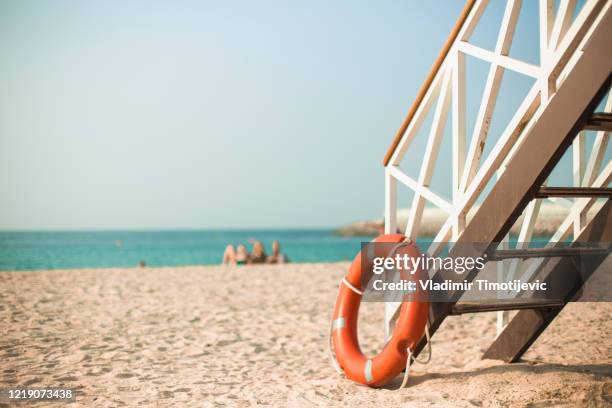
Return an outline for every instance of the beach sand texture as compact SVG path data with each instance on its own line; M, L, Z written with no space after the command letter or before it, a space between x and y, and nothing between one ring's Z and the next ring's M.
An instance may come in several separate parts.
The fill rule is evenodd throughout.
M335 373L327 357L327 329L339 281L349 265L345 263L239 267L192 267L147 269L112 269L0 273L0 388L56 386L74 387L80 392L76 403L67 406L343 406L350 407L387 406L536 407L553 405L576 406L610 406L612 402L612 303L569 305L518 364L509 365L479 359L495 336L494 313L449 318L433 339L433 361L428 365L414 365L408 388L397 391L401 378L384 389L372 389L354 384ZM374 353L382 346L382 304L365 304L362 308L360 335L365 352Z

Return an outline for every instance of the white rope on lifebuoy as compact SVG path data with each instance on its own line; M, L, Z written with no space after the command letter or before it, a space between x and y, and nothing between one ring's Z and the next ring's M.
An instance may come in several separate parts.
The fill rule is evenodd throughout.
M410 369L410 364L412 357L412 352L410 348L407 348L408 357L407 358L406 366L401 386L398 388L400 389L404 388L406 385L408 381Z
M342 283L355 293L361 296L363 295L363 291L361 291L351 284L344 276L341 282Z
M425 327L425 333L427 344L428 349L427 358L424 360L419 360L415 357L413 357L413 361L414 361L420 364L424 365L428 364L431 360L432 354L432 349L430 337L429 326L429 321L428 321Z
M425 333L427 342L428 350L428 355L426 360L422 361L413 356L412 350L409 348L407 348L408 355L402 383L399 389L404 388L407 384L409 377L411 362L412 361L416 362L423 365L427 364L431 361L432 351L430 335L429 328L429 320L425 328Z

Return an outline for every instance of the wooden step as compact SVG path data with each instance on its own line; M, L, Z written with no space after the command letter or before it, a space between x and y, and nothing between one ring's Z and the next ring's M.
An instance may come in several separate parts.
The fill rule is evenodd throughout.
M489 261L497 261L507 259L514 259L543 258L562 257L583 256L604 255L609 254L610 249L605 247L570 247L566 248L541 248L519 249L508 249L496 250L486 255L486 259Z
M453 315L498 311L520 310L527 309L551 309L564 307L565 303L559 300L533 299L497 299L497 300L474 302L476 301L461 301L455 304L452 309L450 314Z
M577 187L541 187L535 195L535 198L564 197L595 197L612 198L612 188L599 188Z
M599 112L593 114L589 120L588 118L586 125L582 128L585 130L608 131L612 131L612 113L607 113Z

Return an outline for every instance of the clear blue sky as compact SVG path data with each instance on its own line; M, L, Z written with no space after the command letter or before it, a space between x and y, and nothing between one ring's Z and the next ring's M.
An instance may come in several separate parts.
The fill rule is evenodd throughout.
M0 229L98 229L308 227L335 226L356 220L380 216L384 205L382 157L463 6L462 0L365 2L293 1L158 2L154 1L17 1L0 2ZM537 43L537 30L528 31L537 14L530 12L523 23L522 44ZM496 30L485 25L483 38Z

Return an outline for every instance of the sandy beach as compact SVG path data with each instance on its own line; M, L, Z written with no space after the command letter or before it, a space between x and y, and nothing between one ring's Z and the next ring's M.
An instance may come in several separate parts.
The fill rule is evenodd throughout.
M328 361L326 347L328 324L339 280L348 267L347 263L238 267L192 267L147 269L111 269L0 273L0 357L0 387L71 386L79 391L75 406L387 406L536 407L553 405L570 406L610 406L612 402L612 303L570 304L518 364L508 365L479 358L495 336L494 313L449 318L433 339L433 361L428 365L415 365L408 388L396 391L400 378L385 389L372 389L355 384L337 375ZM364 351L372 354L382 346L382 304L365 304L362 308L360 334Z

